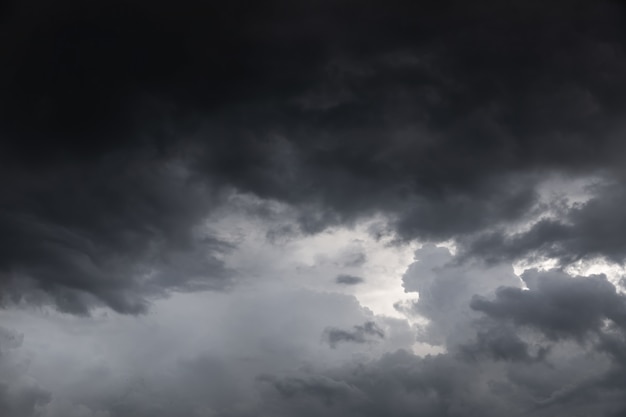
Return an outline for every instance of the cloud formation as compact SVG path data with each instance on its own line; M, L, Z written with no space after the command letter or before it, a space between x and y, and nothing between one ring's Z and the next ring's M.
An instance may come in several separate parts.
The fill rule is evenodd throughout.
M189 0L56 2L10 1L0 15L0 94L0 410L10 417L349 416L620 416L626 414L626 301L620 269L626 259L625 113L626 109L626 10L620 2L457 1L271 0L262 4ZM607 272L574 272L582 263Z
M357 325L353 326L353 330L349 331L335 328L327 328L324 332L324 337L331 348L336 348L339 343L347 342L356 343L366 343L376 338L384 338L385 336L384 331L377 326L375 322L370 321L365 323L362 325Z
M119 311L142 312L149 291L138 284L149 271L167 270L171 250L213 251L189 236L211 209L221 204L219 196L234 190L285 203L297 208L300 231L308 234L377 214L386 216L393 232L403 239L471 241L468 251L476 256L517 258L536 251L565 261L597 256L620 262L624 258L618 234L610 240L596 218L619 223L622 188L622 113L624 106L623 8L613 2L577 2L566 10L555 6L515 1L505 6L489 1L473 6L452 0L448 6L418 5L401 0L384 3L305 2L295 6L279 0L264 7L204 3L188 0L173 5L166 2L94 2L81 7L68 2L35 10L20 2L10 8L3 35L5 61L12 64L3 68L0 130L7 139L2 146L2 235L16 237L3 245L3 287L16 276L29 278L63 310L86 313L93 298ZM527 233L509 235L499 230L526 221L546 209L539 201L537 187L554 172L571 177L602 174L617 185L581 206L567 209L560 221L541 221ZM185 259L176 269L189 262L191 269L153 281L156 293L184 287L189 280L211 289L228 286L218 260ZM197 268L207 271L199 284Z
M416 252L416 262L406 270L405 286L427 276L420 284L422 298L407 308L430 321L416 335L422 340L445 346L443 352L419 355L412 352L417 330L405 324L404 320L374 316L351 296L307 291L252 291L245 293L181 294L155 306L151 323L122 315L113 320L104 317L78 318L72 323L63 315L40 316L35 313L21 319L27 327L40 329L30 337L48 341L48 354L29 360L30 385L19 385L10 378L4 401L20 416L55 416L65 413L101 417L200 415L248 416L259 415L407 416L418 410L426 416L497 415L570 416L613 416L624 412L625 332L622 320L626 299L604 276L571 276L559 270L530 270L522 275L528 289L496 279L498 267L476 264L463 276L452 273L460 268L447 249L426 246ZM22 338L9 331L3 333L2 367L24 377L24 369L19 369L21 349L37 347L37 340L22 344ZM450 301L439 305L433 301L454 276L482 290L468 290L468 285L449 286ZM117 342L114 349L106 341L114 337ZM202 325L188 325L203 316ZM66 377L58 380L61 367ZM3 354L12 349L13 357Z
M419 411L428 416L494 415L575 416L593 415L614 416L624 412L624 357L621 353L626 339L622 316L626 300L604 276L574 277L557 270L542 271L528 270L522 276L528 286L528 290L490 283L489 270L485 268L481 285L492 288L492 292L479 296L460 290L462 301L456 302L482 314L468 316L467 311L459 312L447 305L441 306L442 314L447 313L457 326L447 326L446 353L421 357L402 350L387 354L377 360L323 371L322 375L332 379L334 386L349 386L351 395L345 394L329 406L321 395L317 400L318 406L311 406L310 402L295 400L298 394L307 395L305 385L291 384L288 397L281 393L280 384L274 381L280 400L269 396L267 401L278 401L285 415L298 411L310 415L380 415L403 416ZM446 263L450 259L442 259L432 271L436 276L431 278L430 291L442 285L436 281L446 279ZM436 315L426 308L432 325L442 321L441 315ZM298 377L315 381L315 371ZM418 263L431 259L426 248ZM422 301L428 305L430 298L416 302L415 308L419 311ZM421 288L427 294L429 288Z

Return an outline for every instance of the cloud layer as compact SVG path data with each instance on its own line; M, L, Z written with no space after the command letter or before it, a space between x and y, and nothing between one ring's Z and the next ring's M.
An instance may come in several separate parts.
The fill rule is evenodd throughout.
M210 3L194 1L10 1L0 18L0 106L0 410L10 417L333 416L619 416L626 413L626 303L620 274L626 255L624 112L626 108L625 10L613 1L554 3L519 1L440 2L325 0Z
M87 311L92 297L120 311L139 312L149 290L137 290L137 276L160 266L164 253L183 248L205 252L204 246L189 237L193 229L220 200L219 196L235 190L297 207L300 230L310 233L382 212L399 238L467 241L470 255L516 258L536 251L568 262L588 256L623 260L619 235L609 239L612 228L594 224L602 217L620 222L623 154L621 112L624 108L622 9L617 4L578 2L567 8L515 1L506 7L490 1L472 7L453 1L449 6L419 6L398 0L390 3L306 2L297 7L278 0L265 8L218 4L209 6L194 2L96 3L79 7L69 2L36 10L15 2L4 29L8 67L3 69L3 157L2 235L16 237L2 253L3 285L16 275L29 277L65 311ZM596 174L613 184L579 207L566 207L560 220L540 221L530 231L509 236L506 228L546 212L535 187L553 173L576 177ZM155 280L156 291L180 287L202 267L204 286L215 288L227 286L218 261Z

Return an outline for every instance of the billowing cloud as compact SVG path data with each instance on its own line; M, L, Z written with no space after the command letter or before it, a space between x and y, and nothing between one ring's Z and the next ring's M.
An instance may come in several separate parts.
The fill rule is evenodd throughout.
M165 290L193 288L220 289L229 286L229 274L218 259L220 254L230 249L231 245L206 234L202 229L193 230L209 212L213 198L176 165L163 165L159 162L135 159L131 161L76 161L63 168L42 167L30 180L18 173L9 181L16 181L2 197L6 204L0 220L3 235L11 238L1 242L2 252L0 279L5 301L44 302L48 297L63 311L85 315L93 305L104 304L118 311L136 313L144 310L147 297L158 295ZM119 155L111 159L128 159Z
M539 329L552 339L563 337L583 338L590 333L596 333L603 328L606 320L621 328L626 327L626 297L616 291L615 287L604 276L578 277L574 278L560 271L539 272L535 270L527 270L521 277L527 283L529 292L519 288L501 287L496 292L496 299L492 301L477 297L472 300L471 307L489 316L503 320L507 319L518 325L526 325Z
M0 408L8 417L335 416L618 416L626 413L626 303L620 281L626 254L624 113L626 108L625 8L616 1L572 1L566 5L529 1L364 2L351 0L222 2L144 0L61 2L13 1L0 14L0 148Z
M446 353L422 357L400 350L369 362L321 371L321 375L332 379L334 386L350 387L350 395L339 396L331 405L321 396L317 399L318 405L308 415L383 415L400 416L411 415L416 409L425 415L439 416L490 415L582 416L590 414L607 416L618 415L626 410L623 379L625 361L622 352L626 338L621 316L626 300L603 276L573 277L559 271L543 271L529 270L522 276L529 289L501 285L488 295L473 296L466 292L466 306L484 314L468 318L457 314L447 306L442 306L459 326L447 326ZM289 377L283 381L273 383L280 396L274 397L269 393L266 401L278 402L285 415L311 407L307 401L296 401L297 395L307 396L306 383L296 384ZM296 378L314 381L318 374L310 371ZM432 325L442 319L428 310L421 310L430 315ZM438 270L433 280L446 280L445 272ZM290 386L289 395L283 395L281 383ZM487 272L481 280L487 286L490 280ZM421 302L429 303L431 299L417 301L416 309ZM429 258L426 248L424 260Z
M95 3L79 8L68 2L36 12L19 3L12 7L4 30L6 65L3 69L0 131L7 139L2 147L3 191L2 235L14 237L3 245L3 284L26 276L63 310L85 314L94 299L119 311L138 312L145 308L145 275L166 270L151 288L156 293L187 286L187 282L213 289L229 286L219 261L210 259L215 249L189 237L226 190L236 190L296 206L300 229L308 234L383 212L394 232L404 239L448 240L469 236L522 221L542 210L536 188L549 173L579 176L603 174L620 182L612 195L622 195L622 120L625 60L621 46L622 9L617 4L578 2L566 11L554 6L514 2L505 7L493 1L472 7L455 1L448 6L419 7L401 0L389 3L309 2L295 6L279 0L267 8L220 4L209 6L186 0L173 5L135 1L128 5ZM598 198L565 214L572 221L540 223L528 233L500 246L497 234L472 252L489 256L493 245L513 256L546 249L558 257L605 256L613 260L623 259L617 242L609 245L593 223L600 212L619 223L620 198ZM202 254L176 263L177 275L170 270L176 250L191 248ZM19 298L24 293L19 285L12 292Z
M512 260L533 257L543 257L557 259L563 267L578 261L601 258L617 264L623 264L626 254L626 243L621 232L624 228L626 220L620 208L626 200L623 185L612 180L610 184L598 185L592 189L592 195L589 200L561 210L558 217L543 218L527 230L511 234L498 230L489 231L473 239L468 245L470 253L483 258Z
M16 365L34 349L38 353L28 361L28 386L8 380L7 402L21 416L128 416L220 415L233 416L274 415L407 416L418 410L428 416L497 415L576 416L592 415L609 416L624 412L624 348L626 341L622 319L626 299L604 276L575 277L558 270L527 270L522 276L526 290L504 266L459 263L448 249L426 245L416 251L414 262L403 276L406 289L420 289L420 300L406 305L408 316L428 320L412 328L405 320L376 316L358 304L354 296L282 289L180 294L155 304L151 313L141 318L101 315L84 318L52 313L45 316L33 311L10 311L14 324L30 330L30 341L12 332L3 332L3 346L15 353L10 360L4 354L2 363L24 378L25 370ZM414 354L416 335L422 343L441 344L443 349L430 354ZM44 342L46 351L37 348Z

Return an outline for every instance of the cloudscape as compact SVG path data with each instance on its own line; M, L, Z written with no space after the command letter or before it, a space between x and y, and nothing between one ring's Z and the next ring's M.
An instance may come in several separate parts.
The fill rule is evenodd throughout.
M269 0L264 2L179 0L74 1L13 0L0 8L0 415L4 417L274 417L300 416L445 417L626 417L626 8L619 1L541 1Z

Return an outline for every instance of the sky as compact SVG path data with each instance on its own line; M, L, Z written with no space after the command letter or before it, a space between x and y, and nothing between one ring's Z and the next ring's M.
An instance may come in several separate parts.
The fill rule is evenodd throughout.
M178 0L74 1L12 0L0 8L0 390L0 414L4 417L409 417L618 417L626 415L626 76L626 10L620 1L546 1L270 0L262 2Z

